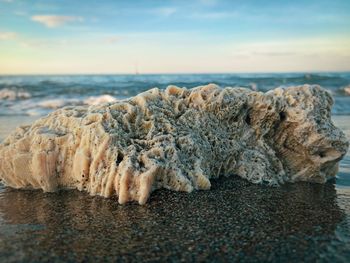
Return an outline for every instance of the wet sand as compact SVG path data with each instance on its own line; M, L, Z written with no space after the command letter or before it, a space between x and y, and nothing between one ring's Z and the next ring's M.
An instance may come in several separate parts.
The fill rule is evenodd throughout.
M213 182L211 191L197 191L190 194L161 190L153 193L148 204L141 206L136 204L118 205L116 199L106 199L99 197L91 197L87 194L74 190L55 193L44 193L40 191L28 191L16 190L0 186L0 262L65 262L128 261L132 262L147 261L211 261L224 262L231 261L254 262L268 261L277 262L299 262L303 261L334 262L346 262L350 257L350 159L348 155L342 162L337 180L323 185L306 183L288 184L281 187L270 187L252 184L236 177L223 178ZM337 116L334 121L350 135L350 117Z
M0 205L1 218L0 231L2 237L0 243L0 258L2 262L73 261L138 261L191 261L195 260L222 261L232 260L255 261L344 261L350 256L349 235L349 197L338 195L333 184L317 185L303 183L275 188L253 185L241 179L231 178L216 181L211 191L196 192L189 194L172 192L164 190L155 193L148 204L144 206L133 204L122 206L118 205L115 199L106 199L95 197L76 191L68 191L52 194L44 194L40 191L21 191L8 189L2 190Z

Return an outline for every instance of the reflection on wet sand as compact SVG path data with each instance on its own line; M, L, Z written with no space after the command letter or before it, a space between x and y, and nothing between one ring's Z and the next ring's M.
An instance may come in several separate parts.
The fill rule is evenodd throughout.
M40 191L23 191L6 188L0 191L0 258L14 261L61 260L88 261L117 259L150 260L195 260L242 259L251 261L292 259L296 261L321 259L330 260L335 257L334 252L340 244L343 248L342 253L350 253L349 244L344 251L344 245L336 234L345 218L345 213L337 204L337 194L333 184L329 183L324 185L301 183L275 188L254 185L236 178L223 178L213 183L212 190L187 194L163 190L156 192L145 206L130 204L123 206L118 205L116 200L93 197L77 191L67 191L49 194L45 194ZM342 233L349 233L348 229Z

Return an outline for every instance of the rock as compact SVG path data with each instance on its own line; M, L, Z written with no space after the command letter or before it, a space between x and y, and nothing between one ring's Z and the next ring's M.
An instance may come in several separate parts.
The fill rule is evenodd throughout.
M212 84L191 89L170 86L164 91L155 88L128 99L98 106L84 106L68 107L58 110L28 126L19 127L0 145L0 178L4 184L15 188L40 189L50 192L60 189L77 189L86 191L93 195L100 195L106 197L117 195L120 204L135 200L144 205L153 190L161 188L187 192L211 188L210 179L225 175L237 175L255 183L264 183L276 185L286 182L306 181L322 183L337 173L338 163L346 153L349 145L343 132L332 124L330 111L333 101L329 93L317 85L306 85L284 89L280 88L263 93L241 88L228 88L222 89L215 85Z

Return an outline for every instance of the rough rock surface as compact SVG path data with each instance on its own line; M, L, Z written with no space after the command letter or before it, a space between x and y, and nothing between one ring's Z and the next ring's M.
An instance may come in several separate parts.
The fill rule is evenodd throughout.
M210 179L225 175L238 175L254 183L265 183L276 185L284 182L307 181L322 183L336 174L339 160L346 154L349 145L342 131L334 126L331 120L330 111L333 101L328 92L316 85L307 85L283 89L279 88L265 93L258 92L242 88L228 88L222 89L215 85L212 84L191 89L170 86L164 91L155 88L128 99L113 103L87 107L68 107L58 110L28 126L17 128L0 146L0 177L3 183L14 188L39 189L50 192L60 189L75 188L106 197L117 195L119 204L134 200L144 204L153 190L161 188L190 192L195 189L210 189Z

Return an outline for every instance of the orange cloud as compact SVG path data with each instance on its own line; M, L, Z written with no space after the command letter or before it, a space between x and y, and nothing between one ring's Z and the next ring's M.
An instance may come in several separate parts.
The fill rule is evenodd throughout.
M34 15L36 16L32 16L31 19L33 21L38 22L50 28L58 27L70 22L79 22L83 21L83 18L75 16L67 16L49 15Z

